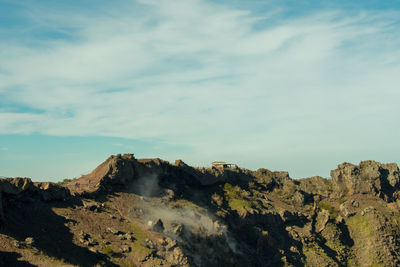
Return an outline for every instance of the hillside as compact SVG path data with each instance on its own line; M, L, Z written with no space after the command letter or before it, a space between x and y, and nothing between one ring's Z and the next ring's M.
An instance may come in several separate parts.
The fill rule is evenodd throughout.
M275 172L264 169L253 171L236 167L232 168L194 168L177 159L174 164L158 159L137 159L131 154L110 157L90 173L65 184L31 182L30 178L0 178L0 266L319 266L400 266L400 174L397 164L384 164L373 161L364 161L357 165L343 163L331 172L331 178L314 177L301 179L290 179L288 172Z

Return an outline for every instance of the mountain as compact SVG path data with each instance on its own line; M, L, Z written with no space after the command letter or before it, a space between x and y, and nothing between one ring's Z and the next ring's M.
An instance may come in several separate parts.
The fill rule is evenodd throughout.
M260 169L253 171L234 166L206 168L194 168L179 160L172 164L160 159L136 159L133 154L111 156L89 174L61 184L32 182L29 178L0 178L0 266L319 266L400 266L400 173L397 164L384 164L373 161L364 161L357 165L343 163L331 172L331 178L314 177L301 179L291 179L287 172Z

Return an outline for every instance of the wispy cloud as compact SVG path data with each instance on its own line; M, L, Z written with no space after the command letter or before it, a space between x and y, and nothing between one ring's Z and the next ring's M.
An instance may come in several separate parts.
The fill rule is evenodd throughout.
M382 145L388 140L397 140L400 90L400 55L399 14L391 11L348 13L340 9L319 11L296 16L281 16L282 7L276 6L261 14L248 9L196 0L183 1L141 1L114 7L100 8L95 12L48 10L38 7L30 9L29 18L36 28L59 34L60 38L37 38L33 35L26 40L10 39L0 44L0 95L5 101L44 111L40 114L14 112L0 109L0 133L28 133L37 132L50 135L98 135L131 138L158 138L173 144L183 144L193 148L191 161L210 160L211 155L236 159L243 153L244 163L253 166L260 163L259 157L280 168L285 158L301 157L304 152L310 159L323 152L335 152L340 146L360 150L371 144ZM286 166L294 165L287 161Z

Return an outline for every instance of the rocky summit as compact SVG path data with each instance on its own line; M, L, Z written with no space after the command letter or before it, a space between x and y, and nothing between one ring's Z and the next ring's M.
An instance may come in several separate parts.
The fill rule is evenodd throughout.
M254 171L223 163L209 168L194 168L179 160L172 164L160 159L137 159L131 154L111 156L90 173L79 178L58 183L37 183L28 178L0 178L0 266L319 266L400 266L400 174L397 164L384 164L373 161L364 161L357 165L343 163L331 172L331 178L314 177L301 179L291 179L287 172L259 169Z

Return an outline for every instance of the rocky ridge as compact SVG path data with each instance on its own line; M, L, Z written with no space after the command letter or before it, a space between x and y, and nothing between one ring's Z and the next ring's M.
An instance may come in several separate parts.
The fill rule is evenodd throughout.
M337 169L331 171L331 178L314 177L301 179L290 179L288 172L277 172L261 169L253 171L240 168L194 168L177 159L174 164L158 159L136 159L133 154L111 156L90 173L63 185L52 183L34 183L28 178L14 178L0 179L0 201L1 228L0 265L43 266L270 266L398 266L400 262L400 197L399 193L400 173L397 164L384 164L373 161L364 161L357 165L346 163L340 164Z

